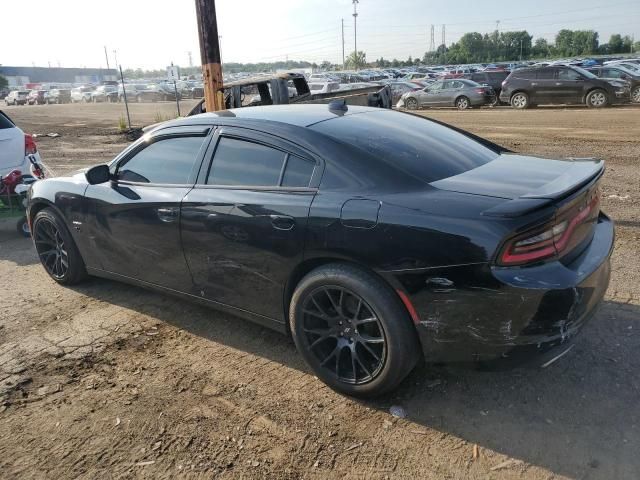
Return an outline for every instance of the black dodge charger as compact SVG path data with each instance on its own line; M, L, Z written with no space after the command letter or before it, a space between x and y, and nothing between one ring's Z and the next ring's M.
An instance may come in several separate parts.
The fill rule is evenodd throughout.
M609 281L614 231L612 221L600 211L598 184L605 169L602 161L590 159L552 160L516 154L464 131L413 114L334 104L326 105L268 106L209 113L161 124L108 163L77 174L37 182L31 189L28 214L37 253L48 274L57 282L71 286L91 274L153 288L227 310L292 336L298 349L318 377L338 391L367 397L391 390L403 380L423 354L427 362L514 363L531 359L547 363L559 358L602 300Z

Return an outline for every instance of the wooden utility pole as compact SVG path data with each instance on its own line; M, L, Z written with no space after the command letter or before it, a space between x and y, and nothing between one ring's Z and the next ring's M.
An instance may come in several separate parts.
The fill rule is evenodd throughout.
M197 18L204 88L206 112L222 110L225 108L222 89L223 85L223 81L220 54L219 40L215 7L215 0L195 0Z

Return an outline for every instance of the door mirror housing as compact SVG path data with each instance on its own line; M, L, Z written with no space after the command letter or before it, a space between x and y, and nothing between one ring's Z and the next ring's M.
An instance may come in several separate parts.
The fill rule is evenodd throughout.
M108 182L111 178L110 171L108 165L98 165L91 168L85 172L85 176L89 184L92 185L100 184Z

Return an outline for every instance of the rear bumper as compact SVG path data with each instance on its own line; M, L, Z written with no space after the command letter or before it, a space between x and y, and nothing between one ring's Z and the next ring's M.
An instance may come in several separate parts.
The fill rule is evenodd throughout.
M562 352L595 312L604 297L610 278L610 257L613 249L614 233L613 222L601 213L593 239L583 253L569 264L556 261L534 267L518 268L503 268L484 265L470 265L412 274L405 272L396 278L410 292L417 285L433 285L408 294L420 321L415 325L427 362L499 362L506 366L532 361L543 363L550 357Z

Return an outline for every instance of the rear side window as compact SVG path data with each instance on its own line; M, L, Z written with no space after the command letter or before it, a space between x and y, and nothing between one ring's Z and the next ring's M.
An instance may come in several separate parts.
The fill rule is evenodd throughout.
M137 153L123 164L119 165L117 173L118 179L126 181L146 183L165 184L188 184L205 137L175 137L156 141Z
M261 144L222 136L217 146L213 160L212 167L207 179L207 184L216 185L259 186L278 186L280 175L285 158L285 152Z
M308 187L310 183L315 167L315 163L313 162L294 155L289 155L287 161L283 176L282 183L282 187Z
M12 122L4 113L0 112L0 129L3 129L14 128L15 126Z
M489 162L498 156L498 152L487 147L475 140L445 126L416 115L381 110L357 115L348 115L315 124L308 127L345 143L360 148L376 158L424 182L432 182L460 174Z

